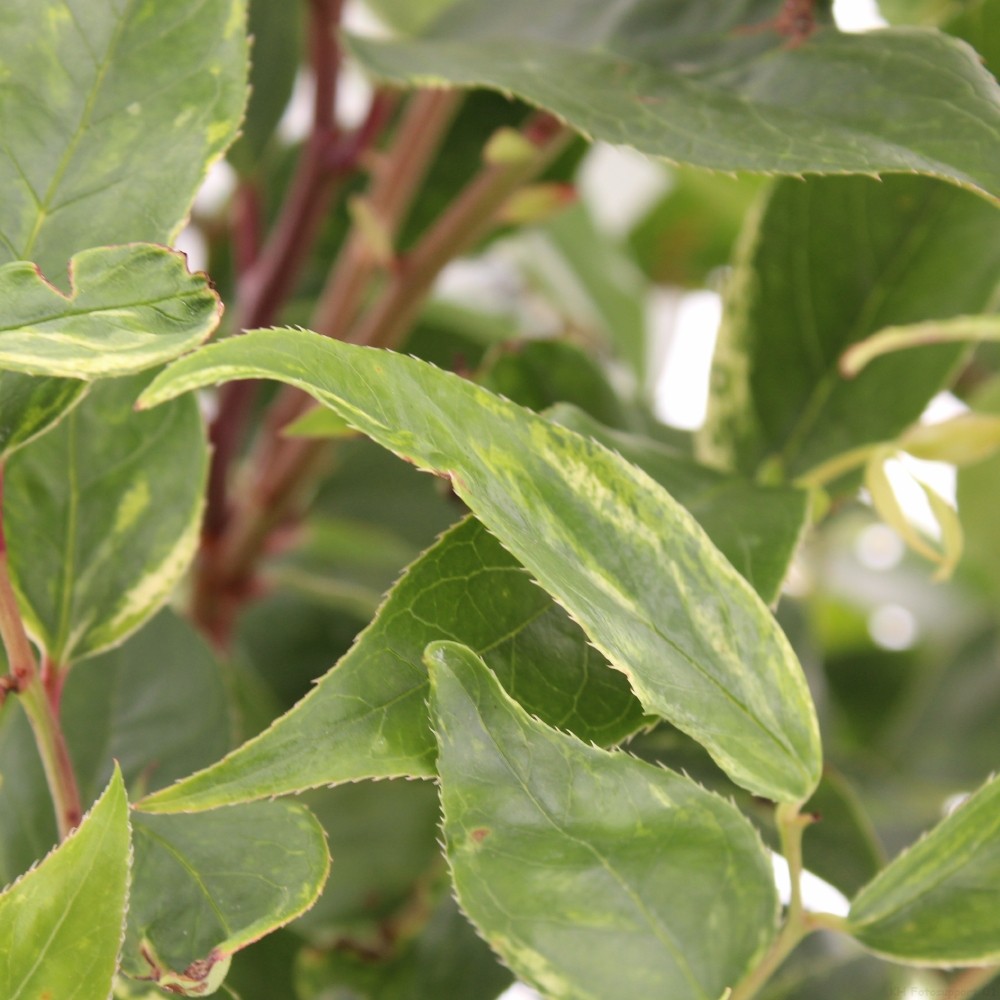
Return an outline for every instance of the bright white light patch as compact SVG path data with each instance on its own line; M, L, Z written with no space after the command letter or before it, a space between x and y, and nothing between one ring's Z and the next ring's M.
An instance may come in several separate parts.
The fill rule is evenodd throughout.
M912 647L917 639L919 631L916 618L910 610L898 604L884 604L874 610L868 620L869 633L876 644L885 649L893 651L901 651Z
M654 405L658 418L668 425L694 431L702 425L706 417L712 359L722 314L721 298L716 292L698 291L686 294L676 304L667 302L655 303L651 320L654 337L663 336L662 325L669 324L669 331L664 335L667 342L660 377L657 384Z
M600 228L614 236L624 236L669 187L669 180L663 167L644 155L626 147L620 147L598 142L593 145L582 163L577 176L577 186L584 203Z
M861 32L887 26L887 22L880 14L876 0L835 0L833 10L834 17L838 27L843 31L856 32Z
M859 561L868 569L879 571L890 570L899 564L905 552L905 545L897 533L885 524L872 524L859 533L854 546L855 553Z
M812 912L821 912L839 916L847 916L850 908L850 902L841 892L821 878L808 871L802 871L801 886L803 904L806 910ZM781 856L771 851L771 858L775 882L781 902L786 905L790 902L791 882L787 860Z

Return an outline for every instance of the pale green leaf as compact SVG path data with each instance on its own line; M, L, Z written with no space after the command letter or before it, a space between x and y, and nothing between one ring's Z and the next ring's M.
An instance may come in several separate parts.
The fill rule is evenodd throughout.
M169 3L89 3L78 0L4 0L0 10L0 262L29 260L59 285L72 255L89 247L143 241L170 243L175 238L210 163L218 158L236 135L246 95L247 50L242 0L173 0ZM84 392L81 384L47 378L30 381L18 373L0 372L0 454L11 451L51 425Z
M515 697L548 722L570 729L587 739L613 743L637 729L644 717L624 678L612 670L588 644L582 632L481 525L470 519L449 531L411 567L390 594L373 623L309 695L270 728L217 765L144 800L142 808L156 812L199 809L366 777L433 776L434 742L427 718L427 675L421 658L428 642L448 638L463 641L484 655Z
M247 48L243 0L172 0L171 4L92 3L75 0L5 0L0 17L0 187L5 192L0 217L0 261L32 260L49 276L62 273L71 255L88 247L139 240L170 242L177 232L209 163L221 155L236 135L246 97Z
M222 980L232 954L307 910L317 898L327 878L330 861L322 828L306 808L293 803L271 802L236 806L190 816L134 816L133 829L135 858L122 970L131 977L149 980L183 995L204 995Z
M128 375L175 358L206 340L218 324L223 307L205 275L189 274L184 256L159 245L137 244L84 250L72 257L69 267L71 291L68 296L56 289L31 262L14 262L0 267L0 298L5 308L0 320L0 367L29 374L88 379Z
M259 331L211 346L172 365L143 395L147 406L200 386L234 378L274 378L304 389L381 444L418 466L444 474L475 514L581 625L593 643L626 675L646 711L662 715L699 740L734 781L764 797L794 802L807 798L820 778L820 747L814 709L797 658L767 608L684 509L644 473L600 445L549 422L458 377L411 358L331 341L304 330Z
M964 413L954 418L937 423L916 425L904 434L899 441L900 448L915 457L929 461L944 461L960 466L975 464L988 458L1000 448L1000 417L976 413Z
M846 381L837 369L841 355L852 344L883 328L978 313L996 299L1000 272L1000 233L995 210L971 195L926 178L887 177L881 183L865 178L813 178L806 182L785 180L775 183L749 219L726 291L725 312L714 364L708 419L698 439L700 457L712 464L754 475L765 469L792 480L858 446L890 440L917 419L932 396L945 385L964 352L962 345L942 344L880 358L857 377Z
M116 769L106 790L71 836L34 868L0 895L0 992L6 1000L108 1000L121 946L128 890L130 854L128 805L121 775Z
M0 460L4 459L50 427L82 399L88 387L88 383L73 379L41 379L13 372L0 372Z
M366 4L389 26L404 34L414 33L433 21L444 10L455 3L455 0L366 0Z
M696 0L552 0L540 6L536 0L460 0L415 39L385 42L353 39L350 48L372 74L391 83L483 86L514 94L551 111L585 135L677 161L710 168L792 174L914 172L937 176L1000 200L1000 89L969 46L934 31L896 30L862 34L840 34L822 13L820 29L802 44L791 44L773 28L745 29L768 24L779 13L783 0L740 0L721 4Z
M647 1000L654 998L717 1000L753 966L775 933L777 900L770 863L754 829L735 807L682 776L641 762L625 754L601 751L533 720L503 692L482 661L469 650L452 643L438 643L428 648L446 847L460 905L494 949L520 978L553 1000Z
M970 797L920 841L901 854L853 899L848 929L865 947L898 961L945 966L989 964L1000 959L1000 778L994 778Z
M64 664L112 646L136 628L165 601L187 567L197 542L208 453L201 418L193 397L158 413L136 415L131 407L146 377L142 375L100 383L56 428L17 453L8 464L5 481L4 511L12 575L28 625L55 663Z
M579 433L593 438L644 470L692 514L718 548L751 584L766 603L775 603L808 520L810 499L805 491L789 488L763 486L743 477L718 471L672 451L656 441L604 427L573 406L558 405L548 413L550 419Z
M1000 341L1000 316L994 315L962 316L949 320L924 322L900 327L889 327L860 342L853 345L842 355L840 362L840 372L847 378L853 378L875 358L897 351L935 344L973 342Z

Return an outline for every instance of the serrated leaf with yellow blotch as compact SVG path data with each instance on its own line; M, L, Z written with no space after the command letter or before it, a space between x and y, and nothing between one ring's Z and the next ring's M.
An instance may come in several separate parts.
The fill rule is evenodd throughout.
M796 803L807 798L820 779L821 753L815 712L801 668L782 630L755 592L719 552L688 512L643 472L606 448L429 364L384 351L338 343L302 330L257 331L203 349L173 364L145 391L139 405L157 404L194 388L234 378L272 378L300 387L382 445L421 468L444 474L477 517L572 615L611 664L625 673L646 711L663 716L701 742L733 780L765 798Z
M517 976L553 1000L641 1000L716 1000L737 984L760 957L776 933L778 902L769 859L754 828L732 805L683 776L619 753L599 750L535 721L505 694L482 660L465 647L443 641L427 648L426 659L431 678L431 710L439 744L438 767L447 853L459 902L481 933Z
M208 458L204 427L193 397L158 413L134 414L133 403L147 377L142 375L102 382L49 433L21 449L9 461L5 476L4 516L12 577L26 621L50 658L60 666L108 648L125 638L164 603L189 564L197 543Z
M71 292L67 296L47 281L32 262L15 262L0 266L0 368L29 374L91 379L129 375L171 360L207 339L220 322L222 304L205 276L188 273L184 256L165 247L149 244L90 248L73 256L69 265Z
M130 868L130 840L128 804L121 774L116 767L108 786L77 829L41 862L0 895L0 991L5 998L30 1000L49 997L61 1000L108 1000L123 936Z

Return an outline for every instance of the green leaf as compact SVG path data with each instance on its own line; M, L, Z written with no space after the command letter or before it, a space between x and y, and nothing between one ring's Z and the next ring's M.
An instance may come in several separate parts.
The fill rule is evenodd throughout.
M712 284L712 273L729 264L733 246L746 216L763 183L761 177L749 175L736 177L683 168L673 171L667 192L634 227L628 237L629 245L638 263L649 277L660 284L698 288Z
M210 649L188 624L166 609L120 647L76 665L65 680L60 707L60 717L84 804L94 801L118 763L133 800L219 758L230 746L228 696L221 669ZM11 697L0 715L0 883L11 880L36 862L57 840L52 806L34 740L18 700Z
M91 247L142 241L173 243L210 163L221 155L236 134L245 100L247 51L242 0L177 0L168 4L91 4L79 18L62 0L7 0L0 11L0 186L0 263L30 259L49 277L63 275L71 255ZM48 378L28 381L23 375L0 372L0 458L45 430L82 397L83 384Z
M920 841L901 854L853 899L848 930L867 948L898 961L945 966L986 964L1000 961L1000 907L996 906L1000 889L1000 778L994 778L970 797Z
M331 856L336 860L337 870L314 907L296 923L296 930L319 948L332 941L350 941L376 952L390 950L385 931L395 923L412 924L426 904L425 896L441 864L438 844L439 810L437 791L430 782L396 781L362 781L308 792L302 800L325 828Z
M840 356L852 344L883 328L977 313L996 297L1000 267L1000 238L994 210L968 194L923 178L889 177L879 183L866 178L827 178L776 183L749 221L727 290L725 314L713 371L708 420L699 438L700 456L709 463L753 474L767 467L792 479L860 445L890 440L919 417L927 402L945 383L964 351L960 345L940 345L880 358L853 380L844 380L837 369Z
M87 383L73 379L41 379L11 372L0 372L0 462L45 431L82 399L88 388Z
M121 776L117 769L104 793L73 834L48 857L0 895L0 987L8 1000L35 1000L42 997L63 1000L108 1000L121 944L128 891L130 853L128 804Z
M477 381L490 390L532 410L540 411L560 402L573 404L601 423L618 427L628 426L631 421L626 408L600 364L577 346L566 340L558 339L513 341L499 346L485 361L484 368Z
M555 422L596 440L645 471L691 513L722 553L755 588L765 602L774 604L808 521L809 501L806 491L791 488L762 486L746 478L718 471L672 451L667 447L651 439L619 432L602 426L574 407L555 406L548 415Z
M748 27L767 24L781 10L781 0L751 0L711 5L697 0L625 0L610 8L593 0L509 0L502 7L487 0L464 0L453 6L418 39L387 42L353 39L350 47L371 74L393 83L483 86L514 94L559 116L584 135L676 161L715 169L786 173L915 172L937 176L1000 200L1000 89L970 48L953 38L931 32L899 31L842 35L820 14L821 28L803 44L792 45L775 30L745 31Z
M366 0L368 6L389 26L404 34L412 34L429 24L444 10L455 3L455 0Z
M947 32L963 39L971 44L983 58L986 67L996 76L1000 71L1000 0L967 0L963 9L958 10L943 26Z
M236 377L273 377L304 389L384 446L420 467L447 474L455 491L483 523L570 613L614 666L626 673L645 710L664 716L702 743L734 781L763 796L784 802L806 799L819 779L820 751L814 709L799 665L785 637L759 598L707 538L690 515L645 474L599 445L422 362L386 352L337 343L301 330L260 331L209 347L178 362L159 377L142 399L148 406L198 386Z
M437 904L420 933L412 940L402 942L395 953L377 960L370 954L356 954L344 947L325 950L311 949L301 952L296 983L300 1000L328 1000L332 997L348 997L352 1000L424 1000L428 998L446 998L450 1000L495 1000L511 982L512 976L497 960L487 946L476 934L450 897L446 897Z
M600 751L534 721L504 693L486 667L470 650L452 643L436 643L426 653L432 680L432 711L439 740L439 768L447 850L459 903L494 949L520 978L550 998L642 1000L655 996L716 1000L752 967L775 934L777 900L770 863L755 831L733 806L680 775L642 763L625 754Z
M0 149L0 189L5 192L0 218L0 261L33 260L48 276L61 273L71 255L88 247L141 240L172 242L210 162L219 157L236 135L246 97L247 47L242 0L174 0L169 4L95 4L78 13L60 0L7 0L0 18L0 120L5 141Z
M62 665L115 645L164 603L186 568L196 546L208 452L202 422L193 398L157 413L136 415L131 406L146 376L104 381L52 431L17 453L9 463L5 479L4 511L12 573L27 623L54 662Z
M29 374L91 379L131 374L173 359L206 340L218 324L223 307L205 275L190 275L183 255L158 245L137 244L94 248L74 255L69 266L71 292L67 297L47 281L33 263L15 262L0 267L0 298L6 308L0 320L0 367Z
M133 827L135 861L122 968L129 977L151 981L182 995L201 995L214 991L226 973L232 954L306 911L317 898L327 878L330 861L322 828L306 808L283 801L236 806L191 816L134 816Z
M298 4L277 4L270 0L249 0L249 15L248 32L252 42L250 76L250 95L240 136L226 157L242 174L254 174L291 97L302 48L302 6Z
M437 639L458 638L484 655L509 689L532 712L587 739L614 742L637 729L644 717L624 678L610 669L588 644L582 632L481 525L470 518L450 531L409 569L354 647L291 712L217 765L143 801L142 808L156 812L199 809L366 777L433 776L434 742L427 716L427 675L421 658L427 644Z

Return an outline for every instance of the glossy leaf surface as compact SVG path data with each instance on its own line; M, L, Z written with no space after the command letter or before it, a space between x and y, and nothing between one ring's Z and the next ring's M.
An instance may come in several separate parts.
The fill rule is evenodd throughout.
M143 809L170 811L205 808L359 778L433 775L434 743L427 716L427 675L421 658L428 642L457 637L483 654L514 696L545 720L578 733L585 739L613 743L638 728L644 715L623 677L612 670L588 644L583 633L480 524L470 519L450 531L409 569L351 650L298 705L262 734L213 767L143 801Z
M476 515L570 613L612 664L625 673L646 711L663 715L700 741L736 782L768 798L793 801L806 799L820 778L819 739L811 700L794 653L763 603L714 546L690 515L645 474L603 447L429 365L394 354L336 343L299 330L261 331L207 348L178 362L159 377L143 397L146 406L199 386L237 377L271 377L301 387L378 442L418 466L445 474Z
M504 693L483 663L465 647L440 642L428 648L446 845L459 902L487 940L519 977L549 997L577 1000L647 1000L652 996L716 1000L748 970L774 935L777 901L769 861L753 828L733 806L680 775L639 762L625 754L600 751L534 721Z
M850 932L869 949L899 961L946 966L996 963L1000 957L1000 832L1000 779L994 778L970 797L920 841L901 854L854 898L850 911Z
M964 351L963 345L939 345L880 357L853 379L847 381L837 369L841 355L852 344L883 328L976 313L988 307L997 294L1000 267L1000 234L994 209L966 193L923 178L887 177L881 183L865 178L822 178L778 181L748 222L727 289L725 313L714 365L708 419L698 441L703 460L753 475L765 465L775 475L793 478L859 445L889 440L919 417L928 401L945 383Z
M354 39L352 49L372 74L395 83L484 86L511 93L555 113L585 135L679 162L717 169L784 173L915 172L931 174L1000 199L1000 89L970 48L954 39L931 32L895 31L869 35L840 33L819 13L820 29L806 39L790 40L769 26L782 8L781 0L628 0L609 6L601 0L552 0L541 7L533 0L514 0L501 6L486 0L461 0L433 22L418 39L384 43Z
M0 895L0 989L8 1000L33 1000L47 998L66 1000L108 1000L121 944L128 891L130 852L128 805L121 775L116 770L106 790L75 832L43 861Z
M243 805L192 816L155 817L137 814L133 826L135 858L122 970L132 977L149 980L187 996L207 993L206 985L221 982L232 954L309 909L321 891L329 871L329 857L322 828L304 806L282 802Z
M742 476L726 474L671 451L668 447L645 437L618 432L599 424L575 408L561 405L553 408L548 415L554 421L603 444L645 471L692 514L721 552L754 587L763 600L770 604L776 601L808 519L808 495L799 489L762 486Z
M4 510L12 571L28 624L54 662L63 664L109 647L125 637L165 601L187 567L197 540L207 456L202 422L193 397L158 412L136 416L131 406L146 376L100 383L56 428L13 456L5 477Z
M96 248L75 254L69 265L71 292L67 297L49 283L31 262L14 262L0 267L0 298L5 308L0 320L0 368L32 374L87 379L128 375L170 360L205 341L218 324L222 307L206 276L188 274L183 256L159 245L132 245Z

